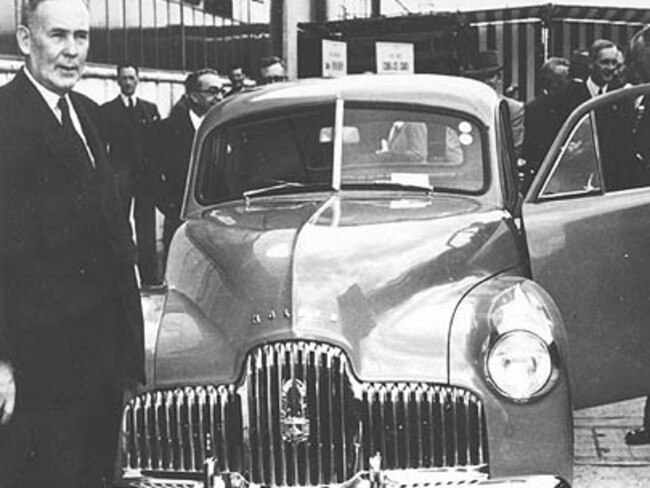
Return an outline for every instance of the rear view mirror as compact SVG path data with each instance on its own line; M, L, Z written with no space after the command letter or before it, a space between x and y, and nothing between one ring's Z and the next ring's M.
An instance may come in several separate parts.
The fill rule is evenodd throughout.
M357 127L351 126L343 126L343 144L358 144L360 141L360 137L359 132ZM324 127L320 129L319 138L319 143L329 143L333 142L333 132L332 127Z

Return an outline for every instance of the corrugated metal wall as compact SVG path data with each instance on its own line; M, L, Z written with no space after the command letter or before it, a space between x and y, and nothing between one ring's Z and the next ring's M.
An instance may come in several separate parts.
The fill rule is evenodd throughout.
M538 19L526 19L528 20L484 22L472 25L474 45L475 50L497 50L500 54L504 68L503 81L504 88L513 85L518 87L517 97L522 100L527 100L533 97L535 93L535 74L538 67L544 62L544 49L542 33L543 28L542 21Z

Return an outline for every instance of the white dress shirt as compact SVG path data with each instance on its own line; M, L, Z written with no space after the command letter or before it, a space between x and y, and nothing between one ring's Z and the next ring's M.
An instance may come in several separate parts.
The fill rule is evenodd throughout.
M48 106L60 123L62 122L62 115L58 105L59 100L61 97L44 86L35 79L28 69L24 68L23 69L26 75L41 95ZM64 95L69 107L70 116L73 126L83 142L93 167L95 166L95 161L82 128L80 120L68 94Z

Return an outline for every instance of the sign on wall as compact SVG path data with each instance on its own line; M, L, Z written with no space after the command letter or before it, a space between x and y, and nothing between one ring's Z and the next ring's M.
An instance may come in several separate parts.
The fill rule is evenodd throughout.
M345 42L322 39L322 76L327 77L339 77L347 75L347 45Z
M377 73L391 73L410 74L414 73L414 44L408 43L376 42L376 53Z

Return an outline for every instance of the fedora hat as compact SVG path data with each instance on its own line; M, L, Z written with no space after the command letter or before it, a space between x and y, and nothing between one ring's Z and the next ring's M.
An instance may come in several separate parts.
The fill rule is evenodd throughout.
M500 71L504 68L499 62L498 52L495 50L487 50L483 51L479 51L474 58L471 64L468 65L467 69L463 70L463 75L470 77L477 77L490 76Z

